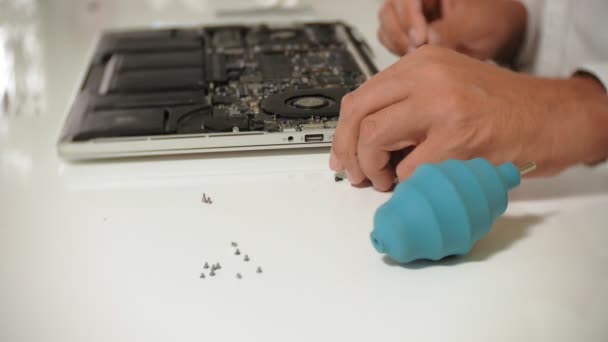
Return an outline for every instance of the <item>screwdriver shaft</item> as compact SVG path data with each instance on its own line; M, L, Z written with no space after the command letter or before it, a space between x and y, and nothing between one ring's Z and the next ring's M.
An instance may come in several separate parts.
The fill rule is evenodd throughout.
M529 162L523 165L524 166L519 167L519 171L522 176L527 174L535 170L536 170L537 166L534 162Z

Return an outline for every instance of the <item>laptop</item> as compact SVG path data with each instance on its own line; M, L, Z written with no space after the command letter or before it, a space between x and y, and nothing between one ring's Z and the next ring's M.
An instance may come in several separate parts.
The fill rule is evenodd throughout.
M368 46L351 27L341 22L312 22L277 25L262 24L117 31L108 31L101 35L65 122L58 144L58 152L65 160L76 160L186 153L275 149L288 149L330 146L339 115L341 99L377 72Z

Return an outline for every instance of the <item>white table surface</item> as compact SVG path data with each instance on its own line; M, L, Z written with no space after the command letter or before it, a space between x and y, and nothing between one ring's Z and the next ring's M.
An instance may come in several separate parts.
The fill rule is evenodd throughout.
M389 195L334 182L327 166L328 150L200 155L70 164L57 158L55 143L94 36L100 28L179 23L188 24L216 22L212 9L218 2L195 0L110 1L99 3L80 1L42 1L24 16L14 0L5 0L0 17L0 42L8 27L39 32L21 43L30 59L19 59L15 65L28 64L15 79L30 77L33 100L19 112L0 115L0 341L419 341L608 341L608 168L575 169L553 179L527 181L513 193L509 210L468 256L435 263L391 264L373 250L368 238L373 212ZM384 68L394 60L375 40L377 1L318 1L310 18L346 20L358 26L377 52L379 65ZM204 261L221 262L223 267L214 278L198 279ZM232 240L252 259L248 264L232 254ZM201 204L202 192L212 196L213 205ZM293 20L299 16L274 16L267 20ZM264 273L254 273L259 264Z

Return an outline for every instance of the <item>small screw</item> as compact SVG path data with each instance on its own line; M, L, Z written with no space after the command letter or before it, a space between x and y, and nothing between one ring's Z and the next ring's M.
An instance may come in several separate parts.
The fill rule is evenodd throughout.
M258 273L262 273L262 269L260 266L258 267L256 272Z
M242 279L242 275L239 273L237 273L236 276L238 279Z
M201 273L200 278L203 279L205 278L205 274L203 273Z
M237 248L235 252L235 255L240 255L241 253L239 249Z
M246 262L248 262L250 260L248 256L249 255L245 255L244 260Z
M343 179L347 178L346 173L344 171L340 171L340 172L335 173L335 177L334 178L335 182L339 182L345 180Z
M222 269L221 268L221 266L219 262L215 265L216 270Z
M210 197L206 197L208 196L204 193L203 192L202 202L206 204L211 204L213 203Z
M205 269L209 269L209 265L208 262L205 262L204 266L202 267Z
M238 246L236 242L231 242L231 246L233 247L237 247Z
M209 275L211 276L215 276L215 271L212 269Z

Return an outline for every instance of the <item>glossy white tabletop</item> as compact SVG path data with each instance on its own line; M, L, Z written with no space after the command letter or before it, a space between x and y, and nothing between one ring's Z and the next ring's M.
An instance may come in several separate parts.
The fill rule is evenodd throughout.
M0 341L372 341L608 341L608 168L575 169L553 179L527 181L512 193L509 211L466 257L400 266L390 263L374 251L369 240L373 212L390 195L335 182L327 167L328 150L200 155L69 164L58 159L55 144L94 37L100 28L150 25L258 21L260 17L216 17L214 9L231 5L228 1L179 0L119 1L52 1L0 0L0 88L11 90L0 116ZM385 67L394 60L375 40L377 1L317 1L310 9L282 15L263 15L265 20L343 19L357 26L377 52L378 66ZM205 261L223 264L215 277L198 278ZM237 241L243 254L235 257L230 242ZM200 203L203 192L212 197L213 205Z

